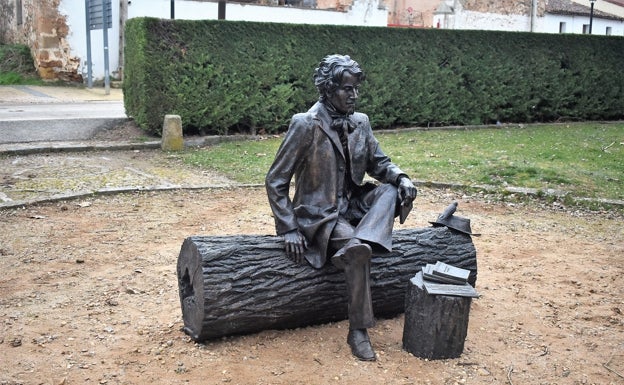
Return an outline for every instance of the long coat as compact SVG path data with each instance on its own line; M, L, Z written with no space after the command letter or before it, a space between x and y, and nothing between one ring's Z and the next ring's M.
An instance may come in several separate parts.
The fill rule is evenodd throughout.
M327 110L322 103L317 102L308 112L297 114L293 116L288 130L265 180L269 202L274 215L277 235L282 235L297 228L305 237L309 245L304 256L313 267L320 268L326 263L329 238L340 213L344 207L346 200L343 196L345 179L346 161L338 133L330 127L331 119ZM362 186L365 173L382 183L398 184L399 177L404 174L381 150L378 142L374 136L367 115L355 112L350 118L356 125L355 129L348 137L348 143L352 180L355 185ZM292 200L289 195L289 188L293 175L295 179L295 190Z

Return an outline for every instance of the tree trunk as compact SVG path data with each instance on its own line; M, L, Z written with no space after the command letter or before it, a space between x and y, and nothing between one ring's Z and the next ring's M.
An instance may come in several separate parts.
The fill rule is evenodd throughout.
M410 280L407 290L405 308L405 318L403 336L403 348L419 358L436 359L457 358L462 354L467 333L471 301L470 297L443 295L431 295L427 293L423 285L422 274L418 274Z
M228 335L252 333L268 329L287 329L347 319L346 287L343 274L329 263L321 269L297 265L285 256L282 237L254 235L238 236L196 236L187 238L182 244L177 267L179 291L185 331L196 342ZM477 271L476 251L470 236L441 227L401 230L393 232L393 252L386 254L373 256L371 267L371 284L375 317L391 317L403 312L406 291L410 280L425 264L440 261L459 267L471 270L470 283L475 286Z

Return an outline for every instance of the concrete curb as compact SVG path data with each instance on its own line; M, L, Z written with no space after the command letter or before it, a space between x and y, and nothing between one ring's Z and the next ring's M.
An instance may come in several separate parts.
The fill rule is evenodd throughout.
M476 190L494 194L499 193L507 195L516 194L535 198L546 197L550 197L559 199L568 198L575 202L589 202L615 206L624 207L624 200L597 198L575 197L564 191L551 189L543 190L532 188L526 188L509 186L505 187L499 187L491 185L478 185L472 186L468 185L423 181L414 181L416 186L424 186L439 189L466 190Z
M0 144L6 145L22 143L25 133L28 132L28 138L30 142L47 142L67 140L78 141L86 141L93 137L97 132L107 130L128 121L128 118L92 118L88 119L80 118L67 118L65 119L49 119L44 121L34 120L0 121L0 132L2 136L0 139Z
M231 184L227 185L210 185L190 186L172 185L150 186L146 187L142 186L134 186L93 190L87 190L76 192L55 195L45 198L29 200L4 202L0 204L0 210L7 209L13 209L20 208L42 203L48 203L55 202L100 196L120 194L124 193L173 191L180 190L221 190L235 188L264 188L264 184Z
M160 141L136 142L123 142L91 142L87 143L83 142L46 142L24 143L0 145L0 155L27 155L48 153L73 152L104 151L141 150L142 149L156 149L160 148Z
M230 184L226 185L208 185L190 186L172 185L150 186L146 187L142 186L134 186L93 190L88 190L64 194L58 194L46 198L23 201L11 201L0 204L0 210L20 208L37 204L62 201L67 200L74 200L89 197L127 193L140 192L151 192L185 190L200 190L219 189L242 188L264 188L264 184ZM416 186L424 186L436 189L469 190L476 190L494 193L519 194L536 198L546 196L561 198L568 195L563 192L554 190L550 191L542 191L537 189L521 188L515 187L499 188L495 186L469 186L458 184L453 184L436 182L414 181ZM570 197L574 202L590 202L615 206L624 208L624 200L619 200Z
M148 149L157 149L161 148L161 140L154 140L145 142L129 141L65 141L35 142L0 144L0 155L26 155L48 153L77 152L100 151L122 151ZM234 135L230 136L210 136L184 139L185 148L194 148L208 146L226 142L246 140L254 137L249 135Z

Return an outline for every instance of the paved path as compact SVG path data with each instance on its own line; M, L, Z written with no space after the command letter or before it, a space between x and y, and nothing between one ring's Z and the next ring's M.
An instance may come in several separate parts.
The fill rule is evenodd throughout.
M161 151L159 140L145 141L138 129L129 130L123 125L116 125L120 120L127 120L124 110L122 90L111 88L111 95L105 95L104 89L93 88L32 86L0 86L0 220L3 220L1 209L9 209L49 201L88 199L94 194L100 194L150 190L166 190L228 187L237 184L223 176L185 163L181 154ZM224 140L220 137L185 138L186 146L202 146ZM104 137L109 139L94 139L94 134L107 127Z
M30 86L0 86L0 104L39 103L45 103L50 104L62 102L112 101L123 101L123 93L121 89L117 88L111 88L108 96L103 88L93 88L91 89L79 87Z
M88 140L101 130L113 127L128 119L125 113L123 102L123 95L121 89L111 89L109 95L105 93L104 89L94 88L30 86L1 86L0 91L0 143L18 143L52 141Z
M184 163L181 156L156 149L114 150L99 149L85 152L64 152L22 155L8 154L0 155L0 222L2 219L1 209L16 208L41 202L77 199L89 200L94 194L104 194L150 190L169 190L229 187L237 184L221 175Z
M132 142L120 135L108 141L93 141L94 135L103 129L110 129L127 119L124 111L122 90L111 88L109 95L101 88L30 86L0 86L0 208L10 208L45 201L86 197L94 193L116 192L152 189L166 189L229 184L227 179L186 165L178 158L159 150L159 142Z
M0 104L0 122L12 122L28 120L38 121L47 120L88 119L98 118L127 119L124 108L123 101L81 101L75 102L33 103L27 104L23 103L17 104Z

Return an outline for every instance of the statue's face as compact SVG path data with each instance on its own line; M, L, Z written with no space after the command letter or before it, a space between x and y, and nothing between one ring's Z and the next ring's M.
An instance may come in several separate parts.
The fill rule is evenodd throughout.
M340 86L331 94L327 98L337 111L344 114L352 114L355 110L355 104L358 97L358 89L360 82L358 78L349 72L344 72Z

